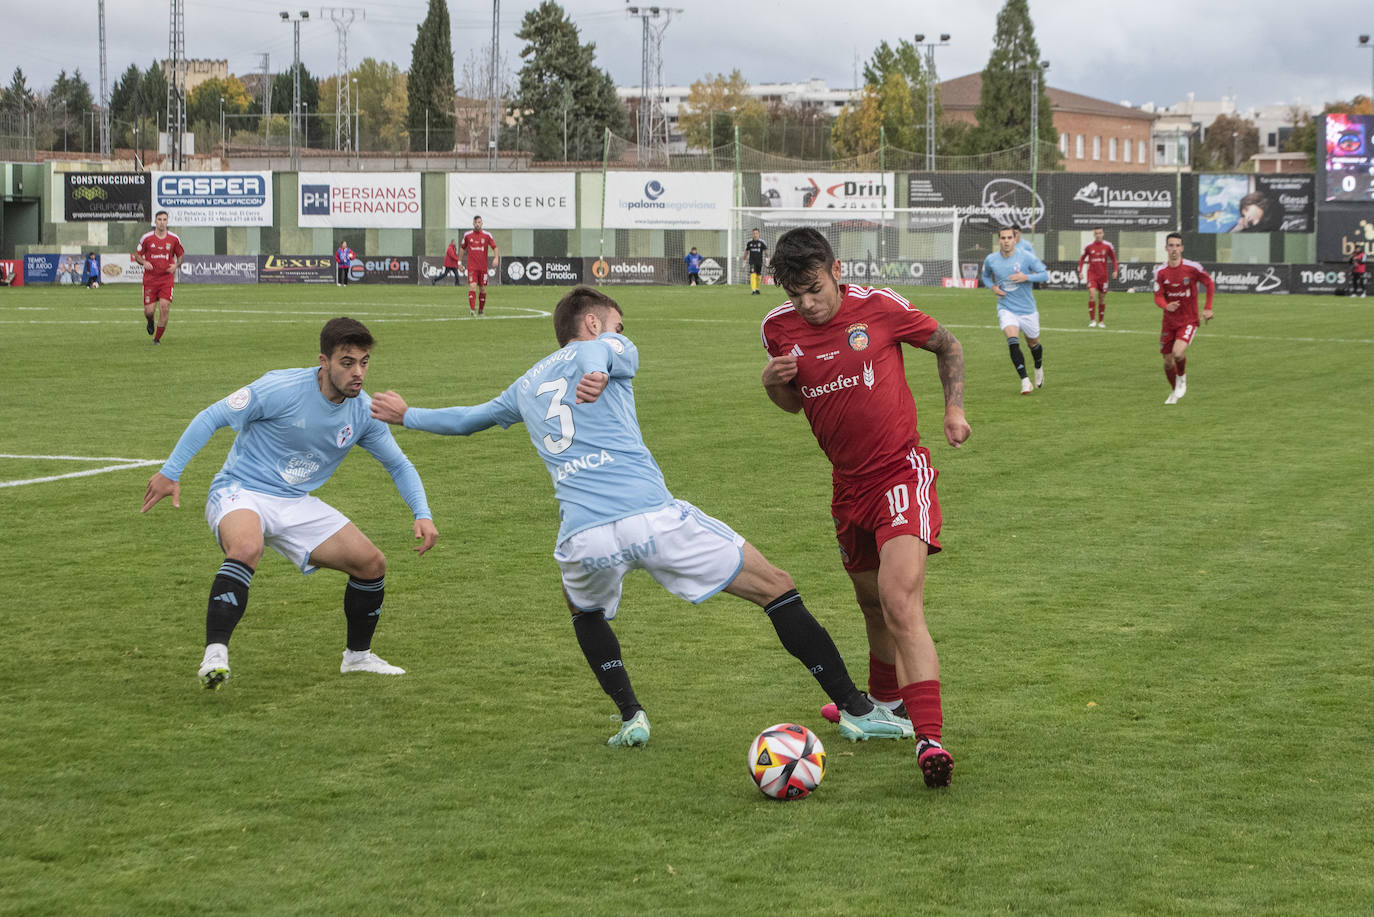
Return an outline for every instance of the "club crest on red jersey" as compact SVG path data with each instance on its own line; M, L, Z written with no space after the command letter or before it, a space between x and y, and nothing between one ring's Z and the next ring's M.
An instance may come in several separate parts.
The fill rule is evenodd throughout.
M867 349L870 343L870 339L867 331L868 325L865 323L856 323L846 327L846 332L848 339L848 343L852 350L859 351Z

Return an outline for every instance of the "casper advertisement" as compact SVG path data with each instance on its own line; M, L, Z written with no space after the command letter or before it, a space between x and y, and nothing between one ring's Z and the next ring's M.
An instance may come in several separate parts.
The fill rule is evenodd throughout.
M272 192L271 173L266 171L251 172L161 172L153 173L153 212L166 209L170 226L272 226Z

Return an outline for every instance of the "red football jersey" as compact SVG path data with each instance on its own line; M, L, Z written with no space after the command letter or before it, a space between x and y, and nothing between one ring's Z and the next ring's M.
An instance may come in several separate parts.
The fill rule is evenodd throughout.
M770 356L795 354L798 358L795 383L803 398L803 409L819 444L832 463L835 480L855 480L887 475L908 464L908 455L919 442L916 406L906 379L901 343L922 347L938 327L938 323L891 290L849 285L842 287L844 298L839 311L823 326L810 325L788 301L770 312L762 323L762 339Z
M174 258L183 258L185 253L178 236L169 231L164 238L159 239L155 231L149 231L141 238L135 251L147 260L144 272L144 280L161 279L174 276L168 273L168 268L172 265Z
M478 272L485 273L488 269L488 251L497 248L494 238L485 231L469 230L462 236L461 247L467 254L466 266L469 272Z
M1163 310L1171 300L1181 302L1180 307L1172 313L1165 311L1163 319L1165 326L1179 326L1199 323L1198 298L1198 286L1206 287L1206 308L1211 309L1215 284L1210 276L1199 263L1185 259L1176 267L1170 267L1167 262L1158 266L1155 271L1155 302Z
M1114 247L1111 243L1104 240L1100 242L1094 241L1086 246L1078 264L1080 272L1085 262L1089 265L1089 276L1098 277L1109 277L1117 270L1117 260ZM1109 260L1111 267L1107 267Z

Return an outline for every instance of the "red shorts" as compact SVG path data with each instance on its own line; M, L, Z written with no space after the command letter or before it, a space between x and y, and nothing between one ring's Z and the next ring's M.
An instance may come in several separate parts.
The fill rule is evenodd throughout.
M153 276L145 275L143 281L143 299L144 305L151 305L162 300L172 302L175 278L171 273Z
M930 465L930 452L923 447L915 447L909 455L910 467L904 467L885 479L855 484L835 484L832 502L832 513L845 569L851 573L878 569L881 546L898 535L913 535L928 545L930 555L942 550L938 538L942 520L936 489L937 470Z
M1171 326L1165 325L1162 329L1160 340L1160 354L1166 354L1172 352L1174 341L1181 340L1186 344L1190 344L1199 326L1196 322L1184 325Z
M486 267L477 268L472 265L468 265L466 269L469 283L484 287L488 284L488 275Z
M1110 279L1108 275L1104 274L1100 275L1089 273L1086 283L1087 289L1100 291L1105 293L1108 289Z

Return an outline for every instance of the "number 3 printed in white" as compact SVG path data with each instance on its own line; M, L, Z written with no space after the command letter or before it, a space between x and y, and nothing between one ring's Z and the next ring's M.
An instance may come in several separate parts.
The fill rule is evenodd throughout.
M539 397L552 392L553 397L545 416L547 420L558 420L561 435L556 439L549 433L543 437L544 446L553 454L560 454L572 445L574 434L574 426L571 408L562 401L567 392L568 384L566 379L559 378L545 382L536 390Z

